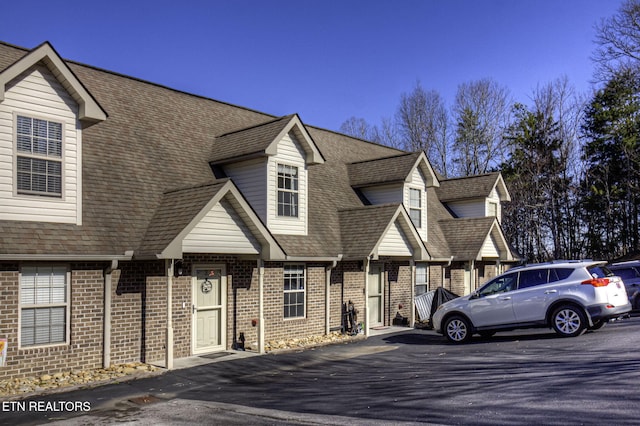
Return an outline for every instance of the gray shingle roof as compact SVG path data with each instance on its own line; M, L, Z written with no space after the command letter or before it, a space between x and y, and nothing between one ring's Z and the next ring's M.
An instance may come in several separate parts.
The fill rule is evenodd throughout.
M108 119L82 130L83 147L83 221L82 226L21 221L0 221L0 254L120 255L132 250L137 254L153 254L176 235L203 203L211 199L222 183L211 171L209 160L242 156L261 151L293 116L277 118L271 115L178 91L147 82L73 62L66 62L72 71L108 114ZM377 206L365 207L351 185L391 180L404 179L417 158L415 154L371 143L319 128L304 126L324 158L324 163L309 165L309 219L307 236L273 235L287 255L305 257L361 256L381 234L397 206ZM434 189L429 189L429 252L436 257L454 252L455 248L446 242L447 233L439 229L437 220L451 218L447 211L436 199ZM0 72L26 54L28 50L0 43Z
M265 123L261 123L248 128L244 128L218 136L214 140L212 146L212 154L209 160L214 163L218 163L227 160L251 155L264 153L269 145L278 135L288 123L294 115L289 115L272 120Z
M363 259L369 255L375 247L381 236L398 209L398 204L385 204L383 205L367 206L339 211L339 221L342 234L344 238L343 243L343 255L345 259Z
M390 157L369 160L348 164L348 170L351 186L356 188L370 185L374 185L388 183L401 182L405 180L412 169L415 165L420 153L408 153Z
M440 181L440 186L436 191L441 202L449 202L457 200L461 200L475 198L488 197L495 185L500 175L498 172L465 177L448 179Z
M161 201L150 223L138 252L142 256L151 256L162 252L167 246L193 219L217 193L224 185L225 181L173 191L163 194Z
M454 257L454 260L465 261L476 259L482 248L482 246L492 227L496 222L496 217L484 217L480 218L468 218L448 219L439 221L442 232Z

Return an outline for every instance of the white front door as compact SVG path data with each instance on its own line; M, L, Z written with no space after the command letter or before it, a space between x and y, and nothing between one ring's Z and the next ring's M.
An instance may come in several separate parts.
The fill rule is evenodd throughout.
M192 293L193 297L192 352L195 354L226 349L226 271L224 265L196 267L194 271Z
M369 328L383 325L384 317L384 284L382 266L371 266L369 271L368 282L368 312Z

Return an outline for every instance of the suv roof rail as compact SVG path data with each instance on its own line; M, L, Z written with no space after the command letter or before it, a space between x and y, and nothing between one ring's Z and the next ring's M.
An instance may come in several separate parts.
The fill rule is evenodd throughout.
M616 262L612 262L608 265L613 266L618 266L630 264L636 263L640 263L640 260L630 260L626 261Z

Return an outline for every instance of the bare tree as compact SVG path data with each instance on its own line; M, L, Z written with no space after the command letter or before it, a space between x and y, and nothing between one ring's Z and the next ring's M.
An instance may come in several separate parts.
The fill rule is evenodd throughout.
M489 79L482 79L459 85L457 92L453 109L456 123L456 130L453 148L458 174L467 175L486 173L496 167L501 163L503 151L503 132L508 123L510 105L508 89Z
M341 124L339 131L345 134L356 137L362 139L371 141L375 141L374 138L377 137L377 129L373 126L367 123L365 119L352 116Z
M411 151L424 151L434 167L443 175L447 176L447 159L449 148L449 116L443 100L439 93L435 90L425 91L418 81L410 94L403 93L400 100L400 104L396 113L396 119L397 127L403 142L404 149Z
M640 62L640 0L626 0L621 6L618 12L611 17L602 20L595 28L597 33L595 42L598 46L594 52L593 59L596 64L595 76L599 80L603 81L607 80L618 70L622 68L637 70Z

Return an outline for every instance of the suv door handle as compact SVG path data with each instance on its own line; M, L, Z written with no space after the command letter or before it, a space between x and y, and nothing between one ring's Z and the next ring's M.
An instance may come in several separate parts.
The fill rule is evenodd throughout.
M504 300L506 301L511 300L511 297L507 296L508 297L502 297L499 299Z
M555 290L548 290L543 293L545 294L551 294L558 293L558 291L554 289Z

